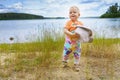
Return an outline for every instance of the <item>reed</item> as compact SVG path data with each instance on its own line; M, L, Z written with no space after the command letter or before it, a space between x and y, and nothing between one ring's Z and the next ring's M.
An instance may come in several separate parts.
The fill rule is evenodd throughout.
M113 58L118 56L119 54L118 46L116 45L119 45L120 39L115 38L117 39L110 39L100 38L96 38L98 39L94 39L93 43L83 44L82 45L82 51L83 49L82 54L85 56L92 56L100 58L102 57L107 58L113 57Z
M25 73L22 75L17 75L21 78L25 78L26 73L31 74L32 74L33 71L39 71L34 73L36 78L33 79L44 79L49 80L46 76L46 78L40 77L41 76L45 76L47 73L43 71L48 71L49 75L46 75L52 80L53 78L49 77L54 75L49 68L54 67L59 67L59 66L61 62L62 53L64 42L64 35L61 35L58 33L53 29L50 31L43 30L43 32L41 32L42 40L41 37L38 37L37 40L31 42L25 43L20 43L4 44L0 44L0 57L1 61L0 64L4 64L2 65L0 65L0 80L2 76L2 78L5 79L14 75L13 72L20 73ZM113 39L97 38L96 37L92 43L82 43L82 53L81 57L86 57L84 66L85 65L86 65L84 69L85 69L86 76L85 78L89 80L91 79L92 72L91 70L95 71L94 70L93 67L97 67L98 71L96 72L101 80L105 80L106 77L102 75L104 74L107 76L111 76L111 80L114 79L115 72L114 71L114 66L111 65L115 64L115 60L120 59L120 40L119 38ZM56 77L54 76L56 79L64 79L59 77L58 78L58 74ZM105 67L106 72L103 73L103 67ZM98 61L91 60L94 59ZM43 70L41 70L42 67ZM7 72L2 72L5 71ZM37 76L38 75L39 73L39 76ZM99 61L100 59L100 63ZM95 73L94 75L96 75Z

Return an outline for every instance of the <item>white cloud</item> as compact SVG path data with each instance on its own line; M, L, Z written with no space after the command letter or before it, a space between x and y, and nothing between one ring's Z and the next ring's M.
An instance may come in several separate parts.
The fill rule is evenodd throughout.
M51 3L55 1L56 0L48 0L45 2L50 3Z
M2 9L0 9L0 13L8 12L6 10Z
M8 6L11 8L18 9L22 9L23 7L22 3L21 2L17 2L19 3L16 3L12 5Z
M115 2L120 3L120 0L101 0L108 4L117 3Z
M13 12L20 12L22 8L22 6L23 6L21 2L17 2L19 3L15 3L10 5L3 5L3 8L0 9L0 13Z
M82 3L78 1L79 2L69 2L69 0L67 4L66 2L63 6L62 4L60 5L54 4L55 5L50 4L52 5L49 5L48 11L50 8L51 12L52 15L51 16L55 15L62 16L68 16L68 11L70 6L75 5L79 7L80 8L81 16L81 17L88 16L99 16L106 12L106 10L107 10L109 6L113 5L115 2L112 0L111 2L107 0L106 1L108 2L102 1L98 1L92 2L91 0L91 3L87 3L86 1L86 3ZM49 14L44 14L47 15ZM55 11L56 10L58 11Z
M112 5L117 2L120 3L120 0L22 0L24 1L20 0L23 2L18 2L7 5L7 7L5 4L5 7L9 8L7 9L0 9L0 12L5 12L9 11L22 12L27 13L40 15L47 16L67 16L68 18L68 13L69 7L75 5L79 7L80 9L81 14L82 18L84 16L99 16L99 15L104 13L108 8L111 4Z

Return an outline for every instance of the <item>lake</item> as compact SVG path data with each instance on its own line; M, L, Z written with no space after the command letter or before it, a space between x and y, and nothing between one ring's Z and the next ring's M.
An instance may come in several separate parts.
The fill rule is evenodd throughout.
M63 34L63 28L65 24L65 22L69 19L38 19L36 20L1 20L0 23L0 43L10 43L11 41L9 40L11 36L12 37L14 38L14 42L27 42L34 41L38 38L39 38L43 37L42 33L44 29L45 30L53 32L60 34L60 35ZM94 36L97 37L114 38L120 38L120 18L101 18L103 19L99 18L80 18L79 20L83 22L84 26L88 27L88 28L92 29L93 33L94 31ZM47 33L49 34L51 32Z

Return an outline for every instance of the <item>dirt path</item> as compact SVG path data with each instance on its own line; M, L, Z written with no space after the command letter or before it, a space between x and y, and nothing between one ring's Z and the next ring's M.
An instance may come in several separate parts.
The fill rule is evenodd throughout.
M120 68L117 66L120 66L120 60L116 60L112 62L112 61L106 59L102 60L104 59L89 58L82 57L81 59L80 66L80 70L81 71L77 72L72 69L72 66L74 65L70 64L70 67L66 68L60 68L52 69L54 70L50 73L54 74L53 77L57 78L54 80L120 80L120 75L119 77L120 73Z

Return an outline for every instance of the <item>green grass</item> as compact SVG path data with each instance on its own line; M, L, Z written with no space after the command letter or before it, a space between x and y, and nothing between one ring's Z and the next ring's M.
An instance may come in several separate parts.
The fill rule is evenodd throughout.
M2 78L7 78L11 76L13 72L19 72L32 73L32 71L37 70L38 70L38 73L42 73L41 72L40 68L43 67L50 69L48 68L55 66L53 67L58 67L62 56L63 47L64 43L64 36L58 36L58 33L56 39L53 39L51 35L47 35L42 41L38 40L34 41L36 42L22 43L4 44L0 44L0 57L3 56L5 56L4 63L5 63L4 65L0 65L0 78L2 75ZM97 38L96 37L92 43L82 43L82 53L81 57L88 57L104 59L108 59L112 61L112 60L119 59L120 57L120 50L118 50L119 48L118 49L117 44L120 48L120 40L119 38L113 39ZM90 63L89 66L86 65L87 71L86 73L88 77L89 75L90 67ZM20 75L20 77L23 77L25 75ZM91 64L95 65L94 64L90 62ZM41 74L44 75L44 73ZM2 63L1 61L0 63Z
M6 64L3 66L10 66L8 67L12 69L10 70L16 71L20 71L24 70L29 71L27 70L33 69L37 66L46 67L50 67L53 62L54 60L54 62L58 60L59 59L60 59L62 53L64 41L63 37L60 37L56 39L58 40L54 40L52 37L48 36L42 41L37 40L34 42L25 43L21 43L5 44L1 44L0 46L0 50L1 54L0 55L2 55L7 54L4 56L10 56L10 55L14 56L14 58L10 57L9 57L4 60L5 62L6 63L10 62L8 63L10 64Z
M100 58L102 57L107 58L113 57L112 58L116 57L117 58L118 56L118 59L120 55L118 49L119 47L116 45L120 45L120 39L119 38L113 39L98 38L94 39L93 43L83 44L82 47L82 54L85 56L92 56Z
M62 55L62 52L64 43L64 39L63 37L61 38L57 39L59 40L54 40L51 38L48 39L40 42L39 41L27 43L22 43L6 44L1 44L0 47L1 56L4 52L4 54L9 54L14 53L15 59L15 60L13 59L10 61L9 62L13 63L9 65L13 66L13 64L15 68L14 69L18 71L29 67L25 67L27 66L31 67L40 66L45 66L49 67L52 63L52 61L56 61L60 59ZM88 57L105 58L119 58L120 56L119 52L114 48L116 46L113 45L118 44L120 43L120 39L105 39L99 38L101 39L94 39L93 43L82 43L82 55L80 56L86 56L84 57L90 56ZM113 48L112 46L113 46L114 46Z
M36 61L35 63L41 62L45 60L45 58L49 58L48 59L54 56L57 56L57 54L58 54L58 56L57 59L62 53L64 42L64 37L60 37L56 40L52 39L54 38L48 37L42 41L31 42L27 43L21 43L5 44L1 44L0 46L0 50L1 54L3 53L7 54L12 53L16 53L18 58L28 58L35 57L35 61ZM89 56L100 57L98 58L103 57L108 58L116 56L116 57L118 56L119 57L118 51L116 49L117 47L115 45L120 43L120 39L109 39L101 38L97 38L91 43L82 43L82 56ZM35 56L37 52L39 54L36 58ZM51 53L58 53L54 55Z

